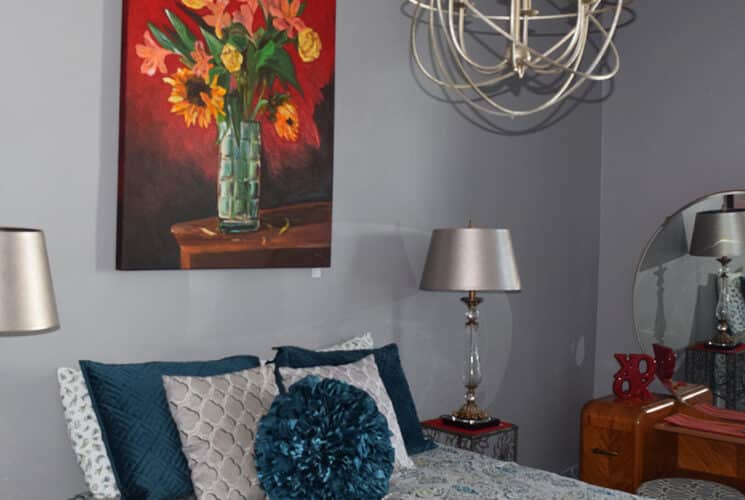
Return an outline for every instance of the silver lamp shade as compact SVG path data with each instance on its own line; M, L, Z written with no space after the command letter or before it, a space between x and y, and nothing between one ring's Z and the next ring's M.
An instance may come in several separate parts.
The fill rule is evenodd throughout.
M689 251L690 255L708 257L731 257L745 255L745 210L735 210L733 211L711 211L701 212L696 215L692 239Z
M521 285L513 250L510 231L505 229L464 228L438 229L433 231L427 258L420 286L422 290L439 291L474 291L478 292L497 291L520 291Z
M0 228L0 335L44 333L59 328L58 315L52 282L44 235L42 231L33 229L7 228Z

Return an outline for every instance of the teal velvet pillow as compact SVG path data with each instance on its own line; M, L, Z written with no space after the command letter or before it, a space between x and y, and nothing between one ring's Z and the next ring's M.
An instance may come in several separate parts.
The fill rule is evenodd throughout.
M318 352L296 347L280 347L275 358L275 373L280 391L285 391L279 372L279 367L304 368L329 365L336 366L355 362L373 353L383 383L392 402L408 454L414 455L437 447L431 440L425 438L421 427L412 395L401 364L398 347L393 343L378 349L349 351L340 351Z
M379 500L388 493L389 481L394 465L394 451L387 421L371 396L362 390L338 380L309 376L292 385L288 392L276 397L269 411L259 422L255 444L256 469L261 484L270 499L326 500L333 499L356 500Z
M220 360L201 362L156 362L137 364L105 364L88 361L79 361L102 432L102 435L123 500L173 500L189 495L193 491L188 464L181 450L180 436L170 414L161 376L213 376L258 367L259 359L253 356L236 356Z

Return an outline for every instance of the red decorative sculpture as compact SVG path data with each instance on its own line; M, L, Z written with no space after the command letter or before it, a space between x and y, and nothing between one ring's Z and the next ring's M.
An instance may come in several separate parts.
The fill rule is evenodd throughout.
M673 383L672 379L675 373L676 361L676 355L674 350L661 344L653 344L653 346L657 368L656 372L658 378L665 387L672 391Z
M676 395L680 390L690 386L685 382L671 380L675 374L676 364L676 354L674 350L666 346L659 344L653 344L654 353L657 366L657 377L661 382L672 394Z
M647 387L653 382L655 377L656 365L655 359L648 355L642 354L614 354L621 367L614 375L613 391L618 398L622 400L641 401L647 401L653 398ZM641 372L641 365L642 361L646 364L645 372Z

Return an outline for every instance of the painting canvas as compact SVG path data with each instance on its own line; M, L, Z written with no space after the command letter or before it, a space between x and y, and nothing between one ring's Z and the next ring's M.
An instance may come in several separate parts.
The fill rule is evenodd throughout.
M335 36L335 0L125 0L123 29L117 255L118 270L289 267L329 267L330 261L332 194Z

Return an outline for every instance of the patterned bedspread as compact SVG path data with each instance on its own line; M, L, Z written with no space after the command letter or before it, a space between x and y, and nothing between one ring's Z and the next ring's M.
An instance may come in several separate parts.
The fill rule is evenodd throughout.
M642 498L627 493L602 488L544 471L521 466L515 463L499 461L474 453L440 445L435 449L412 457L417 467L392 477L390 491L384 500L422 500L426 499L445 500L479 499L488 500L584 500L588 499L629 500ZM91 500L84 494L69 500Z
M545 471L524 467L512 462L501 462L479 454L439 445L437 449L412 457L417 468L406 471L394 477L391 482L391 487L385 500L457 499L532 500L580 500L589 499L628 500L642 498L623 492L601 488Z

